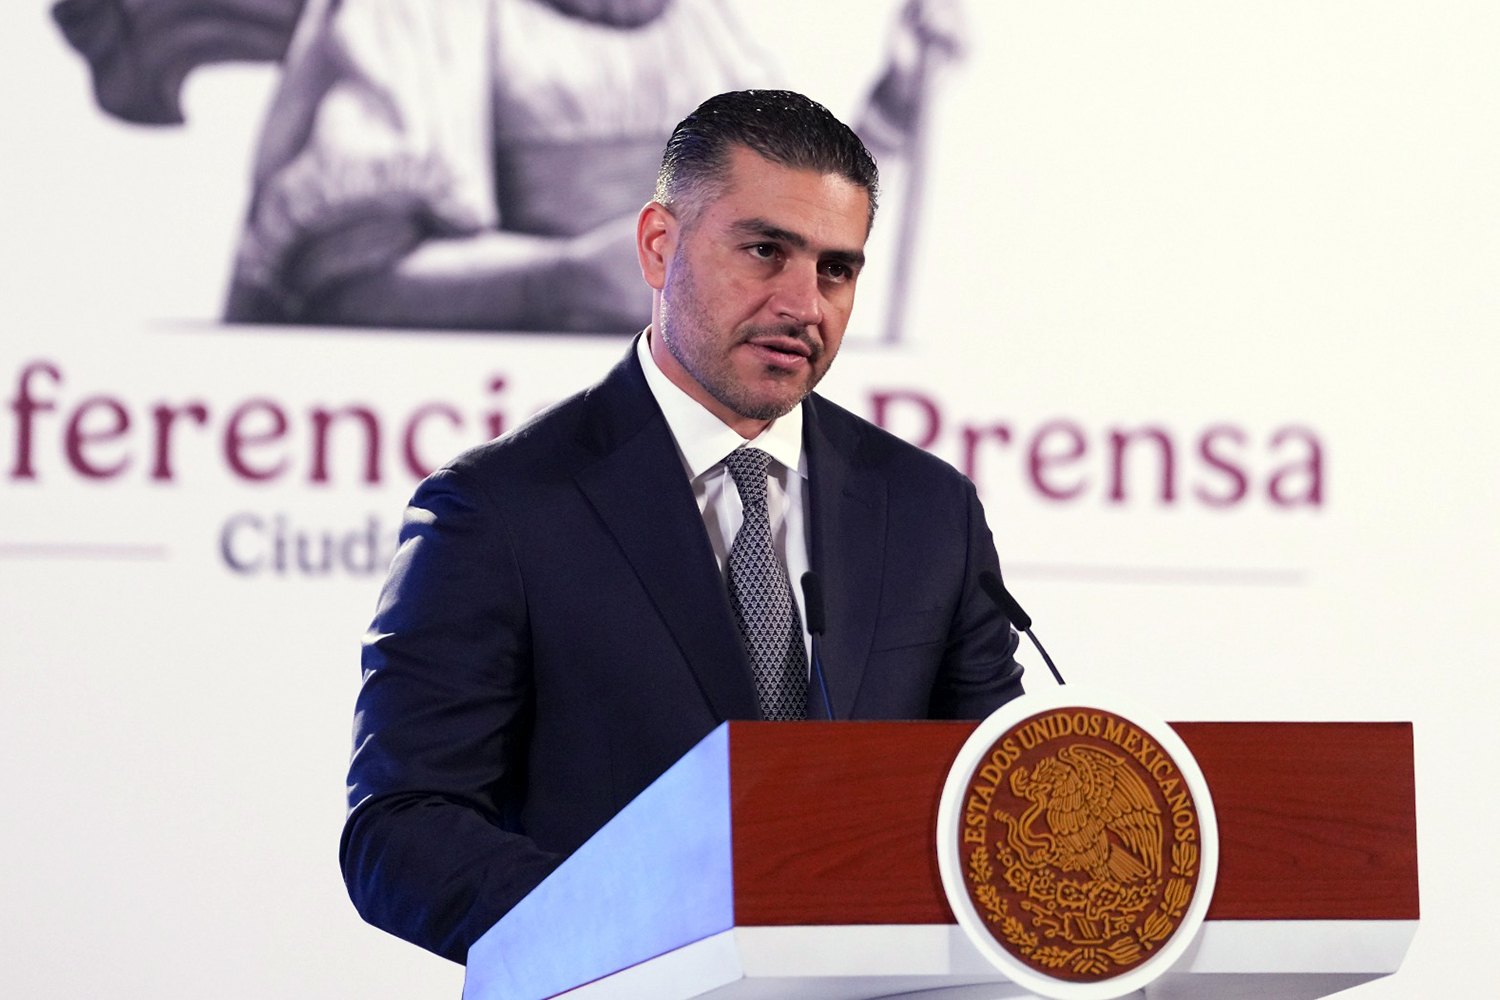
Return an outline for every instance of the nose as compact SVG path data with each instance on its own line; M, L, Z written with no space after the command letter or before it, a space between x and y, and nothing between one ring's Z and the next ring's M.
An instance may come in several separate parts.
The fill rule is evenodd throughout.
M823 321L824 299L815 262L798 262L783 269L777 277L772 302L773 310L779 318L801 326L815 326Z

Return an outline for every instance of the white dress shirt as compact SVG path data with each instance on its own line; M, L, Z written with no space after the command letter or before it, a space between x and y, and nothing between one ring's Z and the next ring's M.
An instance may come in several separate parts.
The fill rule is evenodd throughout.
M726 574L727 556L743 520L743 501L722 459L739 447L756 447L769 454L767 507L775 552L786 569L802 625L805 646L811 664L811 644L800 581L810 567L807 540L807 467L802 445L802 411L800 406L770 423L759 436L748 441L673 383L658 367L648 347L649 330L638 341L637 352L648 386L664 415L700 511L721 575Z

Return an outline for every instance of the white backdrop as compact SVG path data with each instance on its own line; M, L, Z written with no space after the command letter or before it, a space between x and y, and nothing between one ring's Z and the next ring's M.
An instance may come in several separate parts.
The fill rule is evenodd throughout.
M1401 973L1351 992L1361 998L1471 996L1500 882L1487 849L1500 809L1484 775L1494 740L1500 429L1495 402L1500 258L1500 15L1491 4L1318 3L970 6L970 56L943 78L907 346L850 345L826 385L829 396L870 415L882 395L891 427L914 437L934 428L933 450L963 466L967 439L1009 580L1069 678L1127 688L1171 719L1412 719L1416 732L1423 925ZM433 461L479 440L494 409L510 424L598 375L624 351L624 339L222 327L217 316L273 65L210 67L188 78L186 127L156 130L123 124L94 109L85 69L35 0L0 9L4 234L0 238L0 756L7 764L7 805L0 817L0 994L19 997L456 997L462 970L361 924L345 896L335 860L359 639L379 585L361 536L392 531L415 480L402 467L400 434L421 405L444 401L463 415L462 431L424 423L418 446ZM876 63L889 4L848 25L848 6L756 5L806 91L847 113ZM364 404L381 420L379 483L365 483L356 431L339 424L325 482L312 482L312 411ZM273 478L254 483L233 472L224 441L235 410L248 406L242 436L268 428L268 405L287 417L285 436L240 451ZM1110 434L1155 427L1173 444L1173 497L1165 501L1150 446L1131 444L1115 499ZM349 562L315 574L297 569L298 538L320 553L324 534L349 542ZM157 410L195 403L205 419L175 418L166 477L157 470ZM1200 456L1203 435L1239 477ZM830 32L861 57L829 57Z

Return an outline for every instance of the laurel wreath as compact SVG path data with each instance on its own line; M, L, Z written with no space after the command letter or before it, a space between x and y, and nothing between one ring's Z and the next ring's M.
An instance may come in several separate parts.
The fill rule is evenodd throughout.
M969 878L976 883L975 898L987 912L989 921L1000 924L1000 932L1014 945L1024 953L1034 950L1039 942L1036 935L1028 933L1021 921L1010 914L1005 900L1000 897L997 889L991 884L994 872L987 849L977 845L969 856Z
M1195 844L1184 841L1174 844L1172 851L1173 862L1171 871L1175 877L1168 882L1157 910L1146 917L1136 934L1144 948L1150 949L1170 935L1180 919L1191 896L1191 890L1188 880L1194 876L1198 861L1198 850Z
M995 873L993 856L985 846L975 846L969 853L967 878L974 883L973 898L984 911L988 921L997 925L998 933L1021 954L1042 967L1052 969L1070 968L1074 973L1088 976L1105 974L1113 966L1131 966L1170 935L1183 914L1192 894L1190 881L1196 873L1199 858L1197 846L1190 842L1179 842L1173 845L1171 874L1158 907L1144 918L1133 937L1127 933L1105 945L1041 946L1040 936L1027 930L1026 925L1009 911L1008 904L993 884ZM1030 895L1053 884L1048 871L1031 872L1016 864L1007 864L1006 881L1017 891ZM1138 911L1139 904L1131 898L1121 898L1119 907L1127 912ZM1025 900L1022 908L1034 910L1034 921L1050 913Z

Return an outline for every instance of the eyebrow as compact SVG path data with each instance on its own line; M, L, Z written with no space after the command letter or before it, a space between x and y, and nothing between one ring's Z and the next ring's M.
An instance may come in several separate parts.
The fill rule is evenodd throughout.
M735 236L759 238L777 242L802 250L811 249L810 241L800 233L782 228L760 218L738 220L729 228ZM849 250L831 249L820 252L820 258L846 264L857 269L863 266L866 258L862 250Z

